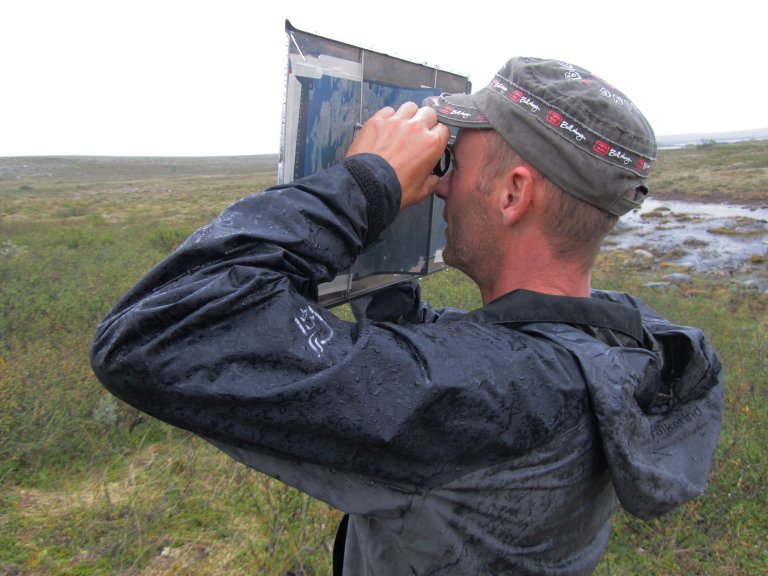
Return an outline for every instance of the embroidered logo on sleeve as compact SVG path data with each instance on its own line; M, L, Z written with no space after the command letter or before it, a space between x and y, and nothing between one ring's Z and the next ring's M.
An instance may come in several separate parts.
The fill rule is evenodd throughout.
M307 337L309 346L320 356L323 351L326 344L330 342L334 334L333 330L329 324L311 307L307 306L299 309L299 314L293 319L302 333Z

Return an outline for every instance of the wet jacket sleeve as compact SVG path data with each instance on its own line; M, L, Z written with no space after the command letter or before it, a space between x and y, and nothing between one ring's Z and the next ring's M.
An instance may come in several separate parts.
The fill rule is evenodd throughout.
M423 485L440 482L467 469L523 452L538 441L527 420L509 420L517 411L535 412L555 430L572 426L575 415L562 406L579 403L583 390L581 385L551 401L548 387L533 387L524 394L509 392L515 384L506 367L513 344L488 342L492 327L460 321L439 328L434 323L405 327L390 323L345 323L315 304L316 286L348 267L363 247L397 214L400 198L399 184L392 170L381 158L362 156L298 182L242 199L210 224L194 233L178 250L141 280L113 309L98 328L90 355L97 378L115 395L155 417L231 448L287 462L300 462L370 478ZM520 345L515 353L526 356L526 375L543 381L568 382L568 359L564 350L535 350ZM478 361L468 364L456 351L471 355Z
M317 411L319 405L309 397L324 382L330 382L352 343L353 327L341 322L315 305L317 285L333 278L339 270L347 269L366 244L374 240L399 211L400 185L390 166L379 158L362 154L312 177L244 198L231 206L210 224L196 231L179 249L149 273L112 310L98 328L91 349L92 368L104 385L121 399L158 418L212 438L242 446L267 447L269 451L305 457L306 453L290 448L301 435L313 436L315 427L332 428ZM321 402L342 405L344 398L330 392ZM339 419L340 410L329 410L327 418ZM343 422L335 421L333 428L343 428Z

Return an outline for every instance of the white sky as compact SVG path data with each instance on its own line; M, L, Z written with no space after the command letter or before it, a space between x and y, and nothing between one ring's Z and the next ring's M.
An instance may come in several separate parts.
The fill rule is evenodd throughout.
M768 10L761 3L742 0L711 2L680 0L614 1L534 0L512 1L391 0L372 2L323 0L8 0L0 10L0 156L47 155L234 155L278 152L284 68L286 57L284 21L287 17L298 29L471 76L475 91L485 85L508 58L517 55L560 58L588 69L625 92L643 111L659 135L768 128L766 36Z

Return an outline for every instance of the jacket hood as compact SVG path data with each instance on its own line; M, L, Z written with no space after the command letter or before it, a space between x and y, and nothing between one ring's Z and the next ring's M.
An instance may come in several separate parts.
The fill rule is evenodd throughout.
M631 297L611 293L603 296L622 299L625 305L636 307L641 313L646 334L646 348L617 347L583 365L607 460L614 487L621 505L629 512L646 520L663 514L703 493L719 436L723 411L723 368L712 346L699 329L689 327L670 325L643 303Z
M698 328L671 324L638 299L623 293L593 290L590 298L551 296L518 290L468 315L486 321L506 325L539 324L544 332L552 325L552 339L568 346L568 341L555 326L564 323L577 327L599 341L593 346L584 346L583 336L577 336L580 345L570 347L578 359L593 407L614 488L623 508L632 514L645 519L657 517L703 493L721 429L723 409L723 368L712 345Z

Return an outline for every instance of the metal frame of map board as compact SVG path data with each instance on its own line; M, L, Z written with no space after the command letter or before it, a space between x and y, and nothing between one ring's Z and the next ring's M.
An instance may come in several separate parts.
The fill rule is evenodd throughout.
M291 182L342 161L358 129L371 115L384 106L398 107L406 101L422 102L426 97L446 92L470 92L471 85L467 77L301 31L286 20L285 25L288 58L286 67L282 129L278 174L278 183ZM379 240L363 252L350 269L342 272L332 281L319 286L319 302L326 306L333 306L413 277L432 273L444 268L442 250L445 244L445 224L441 218L443 201L431 194L427 200L400 213L395 220L382 234Z

